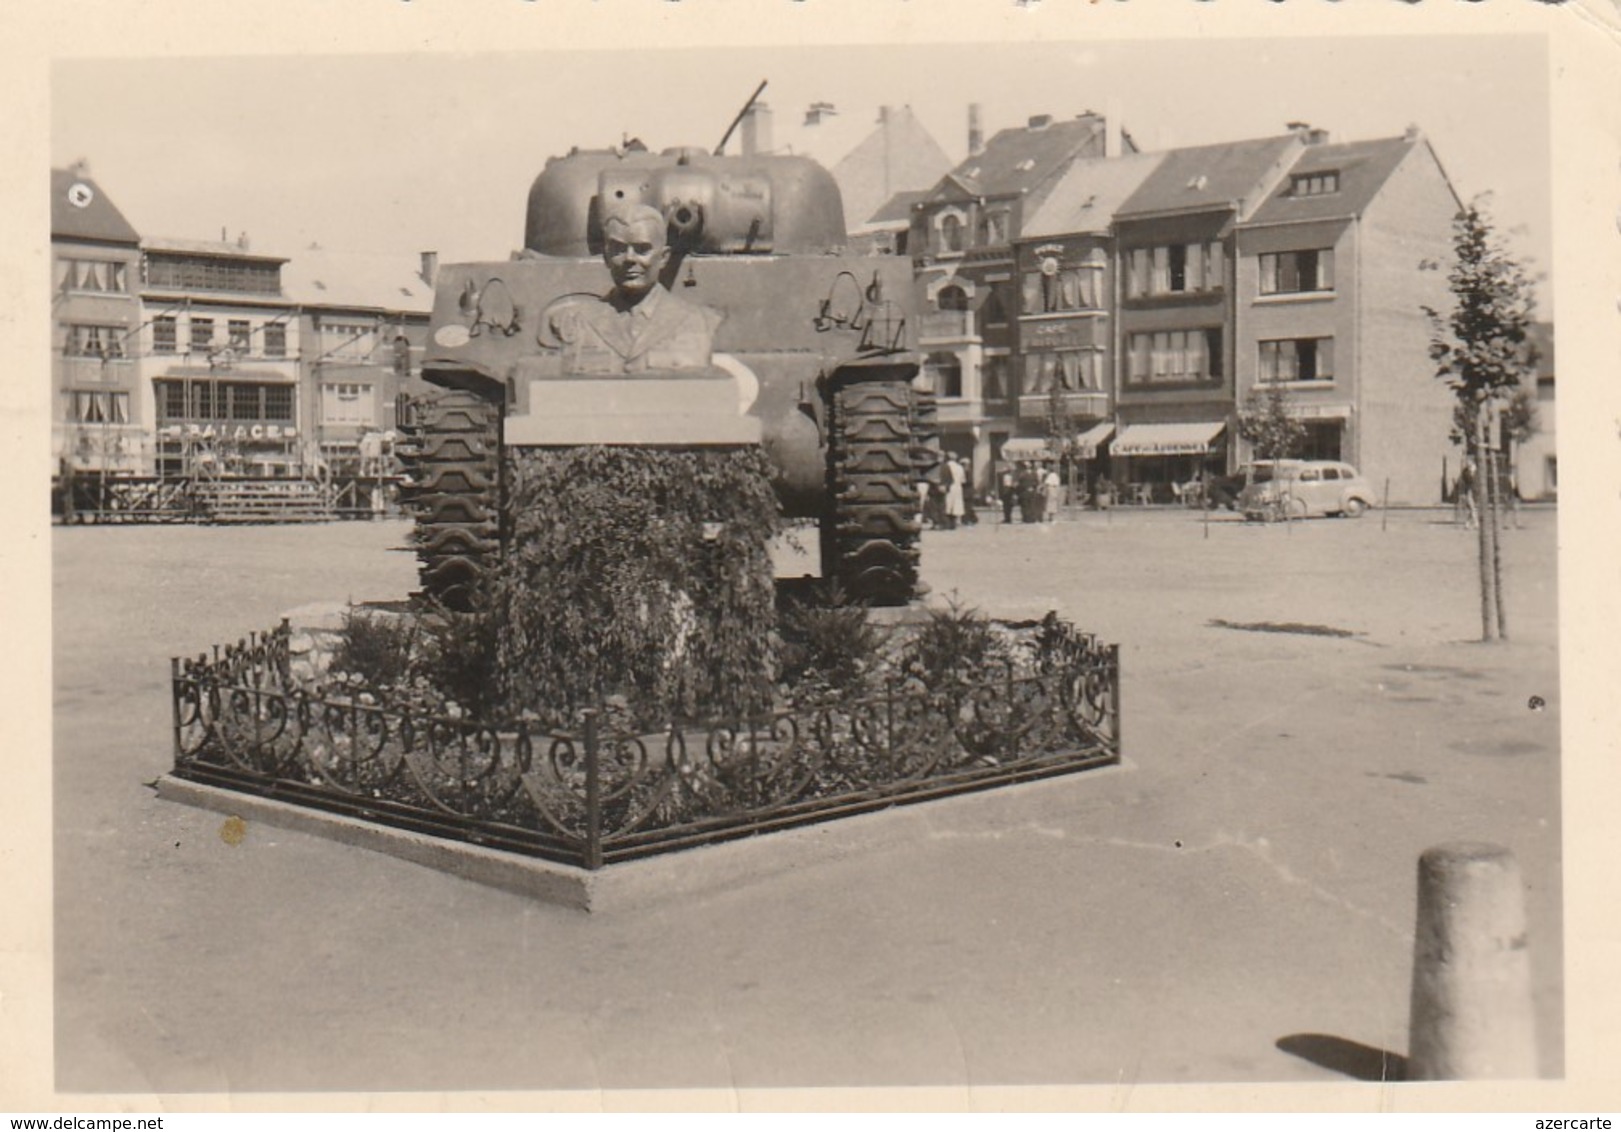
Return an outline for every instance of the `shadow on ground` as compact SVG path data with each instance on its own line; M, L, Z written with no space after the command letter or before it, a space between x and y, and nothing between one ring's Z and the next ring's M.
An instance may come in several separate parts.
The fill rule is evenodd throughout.
M1322 1067L1361 1081L1403 1081L1406 1076L1406 1062L1403 1056L1346 1039L1320 1034L1293 1034L1279 1039L1275 1046L1282 1051Z

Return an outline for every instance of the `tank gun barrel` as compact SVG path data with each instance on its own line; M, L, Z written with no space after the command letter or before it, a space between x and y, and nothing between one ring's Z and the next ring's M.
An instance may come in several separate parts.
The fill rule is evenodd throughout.
M739 112L734 118L714 151L715 156L723 155L726 145L739 125L758 99L768 84L768 80L762 79L758 86Z

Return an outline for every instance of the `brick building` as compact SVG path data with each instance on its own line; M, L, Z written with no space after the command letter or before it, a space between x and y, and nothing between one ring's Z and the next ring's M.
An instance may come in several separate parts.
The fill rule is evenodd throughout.
M51 418L53 453L58 470L109 473L138 472L148 458L145 442L151 427L150 405L143 403L137 365L137 331L141 324L139 235L82 165L51 172L52 321L53 325Z

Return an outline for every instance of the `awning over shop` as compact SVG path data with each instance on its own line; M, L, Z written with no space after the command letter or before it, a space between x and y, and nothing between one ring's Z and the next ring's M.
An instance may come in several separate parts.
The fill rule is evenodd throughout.
M1045 460L1053 457L1053 449L1047 439L1034 437L1011 437L1004 442L1001 449L1001 459L1012 461Z
M1004 442L1001 449L1001 458L1009 461L1052 460L1056 446L1046 437L1011 437ZM1114 432L1113 422L1105 421L1097 423L1076 437L1076 454L1081 459L1093 459L1097 454L1097 450Z
M1098 447L1104 443L1114 432L1113 422L1105 421L1094 425L1076 438L1077 455L1082 459L1091 459L1096 456Z
M1207 453L1214 439L1224 430L1225 422L1213 422L1159 423L1130 425L1121 430L1111 449L1113 456L1186 455Z

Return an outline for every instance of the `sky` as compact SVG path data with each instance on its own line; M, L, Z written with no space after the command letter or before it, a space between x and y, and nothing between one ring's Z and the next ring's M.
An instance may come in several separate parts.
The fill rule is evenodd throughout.
M1492 192L1492 211L1514 248L1538 273L1551 271L1548 64L1540 35L1430 37L1334 37L831 47L703 48L655 51L56 59L51 70L51 163L87 160L91 174L143 235L200 238L247 232L254 250L287 256L315 242L331 250L402 253L437 250L445 262L502 258L521 245L527 188L548 157L640 136L652 149L695 144L711 149L762 78L780 142L791 139L806 107L821 100L838 108L842 137L861 136L852 122L875 126L880 105L909 105L954 161L966 156L967 106L978 102L986 136L1045 112L1060 117L1115 108L1125 128L1145 150L1280 134L1291 120L1326 128L1337 142L1398 135L1412 123L1422 127L1462 197Z

